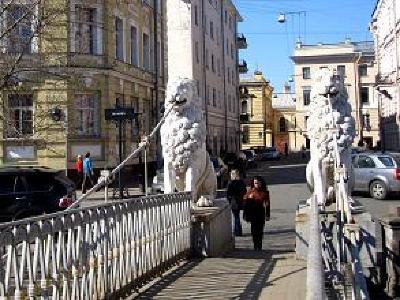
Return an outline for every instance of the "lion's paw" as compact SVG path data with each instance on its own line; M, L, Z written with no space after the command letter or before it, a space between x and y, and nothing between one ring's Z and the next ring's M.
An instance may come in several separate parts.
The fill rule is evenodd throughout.
M209 197L203 196L201 196L198 200L196 204L197 204L198 207L210 207L214 205L214 204L213 200Z

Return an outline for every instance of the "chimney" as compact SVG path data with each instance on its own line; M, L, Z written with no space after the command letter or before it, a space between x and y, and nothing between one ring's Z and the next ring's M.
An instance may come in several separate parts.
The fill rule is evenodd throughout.
M286 93L287 94L291 93L291 87L286 81L283 87L283 93Z
M254 73L254 76L255 80L263 80L263 75L261 71L256 70Z

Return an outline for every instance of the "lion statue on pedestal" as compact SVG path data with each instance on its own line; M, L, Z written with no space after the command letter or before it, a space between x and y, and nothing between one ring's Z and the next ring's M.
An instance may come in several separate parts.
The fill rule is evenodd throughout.
M347 94L342 77L329 70L324 69L316 73L314 79L314 83L311 92L311 102L308 109L310 113L307 126L307 135L310 140L310 160L307 166L306 172L308 185L313 193L316 197L319 205L327 205L335 201L335 190L334 175L336 158L340 160L341 166L345 173L348 196L351 193L354 182L354 177L351 159L351 146L355 137L355 121L351 114L352 109L349 103ZM348 201L352 202L350 196Z
M182 78L168 83L165 107L166 118L161 128L161 141L164 160L164 193L171 193L175 191L191 191L193 199L200 206L212 206L217 184L216 176L214 170L213 165L206 150L206 126L202 109L199 106L201 102L197 92L196 83L190 79Z

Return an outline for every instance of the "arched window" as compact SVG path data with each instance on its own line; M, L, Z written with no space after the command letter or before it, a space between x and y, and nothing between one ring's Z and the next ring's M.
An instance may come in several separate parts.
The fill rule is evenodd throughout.
M243 100L241 104L241 112L242 114L246 114L248 111L248 104L246 100Z
M286 132L286 121L284 117L280 117L279 122L279 131L282 132Z

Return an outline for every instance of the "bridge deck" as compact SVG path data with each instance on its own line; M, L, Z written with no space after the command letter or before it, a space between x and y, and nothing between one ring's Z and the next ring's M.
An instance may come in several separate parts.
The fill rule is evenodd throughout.
M138 295L132 295L131 299L267 299L305 299L306 289L306 262L295 259L293 250L294 246L294 228L276 226L272 220L266 227L263 246L264 250L257 252L253 251L249 225L244 224L244 236L236 238L236 250L222 258L211 258L186 262L160 279L152 283Z

